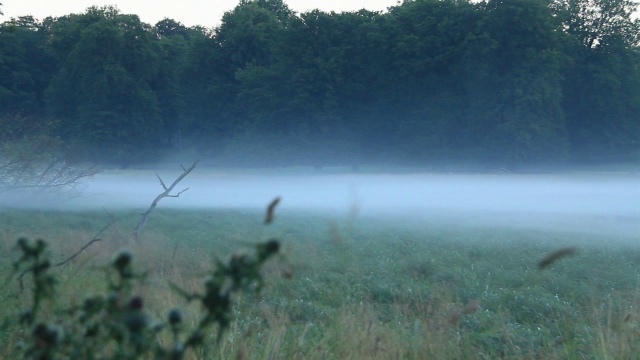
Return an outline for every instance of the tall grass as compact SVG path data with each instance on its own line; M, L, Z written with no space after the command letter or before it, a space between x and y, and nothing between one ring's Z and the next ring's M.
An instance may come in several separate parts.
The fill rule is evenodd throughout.
M74 252L115 216L119 221L102 235L102 240L69 264L54 270L61 281L57 303L72 304L102 288L104 273L101 269L122 246L137 254L138 267L150 273L137 290L148 301L145 305L158 319L177 304L184 309L186 326L194 327L200 314L199 308L184 301L168 284L173 283L188 291L199 289L214 258L224 258L255 243L251 239L280 238L287 258L266 265L263 272L267 283L260 296L245 296L234 301L234 319L214 357L233 359L388 359L392 358L569 359L595 358L632 359L640 352L640 242L640 236L610 236L596 233L443 223L436 221L412 221L395 218L337 218L326 214L281 212L272 227L262 227L264 213L256 211L170 210L158 209L148 224L139 244L128 240L139 215L135 213L3 211L0 215L0 271L8 276L14 256L13 245L18 237L45 238L51 243L54 259L62 259ZM19 292L14 277L0 291L0 319L17 315L28 300ZM24 337L24 329L10 325L0 335L0 357L10 357ZM575 247L579 252L559 259L541 270L538 265L546 256L563 247ZM191 354L202 359L212 354Z

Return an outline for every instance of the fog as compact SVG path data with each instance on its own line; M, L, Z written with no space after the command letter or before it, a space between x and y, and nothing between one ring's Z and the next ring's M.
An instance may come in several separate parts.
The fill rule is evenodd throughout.
M276 196L283 197L278 211L318 210L344 216L355 209L360 216L437 217L472 223L498 224L503 223L526 225L537 227L568 226L573 228L611 231L610 227L631 234L640 234L640 178L637 174L613 173L502 174L459 175L416 173L383 174L358 174L339 170L320 173L305 169L283 170L221 170L197 168L174 189L173 194L189 187L179 198L163 198L157 208L263 209ZM62 202L57 200L56 207L69 210L82 209L111 209L132 208L147 209L155 197L163 190L153 170L108 170L99 174L88 183L81 196ZM181 174L181 169L177 166L157 172L168 186Z
M189 187L179 198L164 198L158 208L262 209L276 196L283 197L278 210L320 210L341 216L356 208L361 216L448 216L468 222L492 222L529 223L534 226L548 226L565 222L583 228L598 227L600 221L640 235L640 176L635 174L609 173L512 174L454 175L416 173L410 174L357 174L339 171L319 173L309 170L254 170L248 171L216 170L197 168L176 187L174 193ZM88 185L81 196L57 205L66 209L87 209L148 208L151 201L163 190L153 170L109 170L98 175ZM158 172L168 186L182 172L177 165L175 169Z

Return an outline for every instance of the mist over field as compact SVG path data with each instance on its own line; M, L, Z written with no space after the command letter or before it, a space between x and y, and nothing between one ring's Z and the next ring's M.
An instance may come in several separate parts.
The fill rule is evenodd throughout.
M406 0L383 11L325 12L318 9L297 13L283 0L242 0L212 28L186 25L168 17L152 25L113 6L91 6L83 13L43 18L21 16L0 21L0 254L0 359L116 358L441 359L548 359L583 358L638 359L640 319L640 41L639 0Z
M571 226L572 230L584 230L623 231L637 234L640 229L640 188L638 175L621 173L500 174L457 175L418 173L406 174L358 174L338 172L317 173L303 170L220 170L197 168L178 185L172 194L189 187L179 198L164 198L157 208L263 209L275 196L282 196L281 211L322 211L344 216L355 211L361 216L381 216L411 219L426 218L498 225L510 224L539 227L558 226ZM94 180L89 182L81 197L57 204L66 209L133 208L146 209L163 189L152 170L109 170L97 175ZM175 170L166 169L158 172L167 186L182 172L177 165Z

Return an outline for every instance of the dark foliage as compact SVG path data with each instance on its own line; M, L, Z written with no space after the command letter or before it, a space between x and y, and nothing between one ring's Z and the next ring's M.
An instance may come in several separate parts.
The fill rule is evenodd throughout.
M199 351L212 344L205 344L208 332L213 325L217 325L218 340L230 324L232 313L231 296L242 291L259 291L264 284L260 270L263 264L279 251L279 242L273 239L255 246L255 255L234 255L227 264L218 260L206 283L202 293L187 292L174 285L173 287L188 300L199 302L203 311L199 322L195 328L189 329L183 325L183 316L179 309L169 310L165 320L153 320L145 308L145 299L134 292L135 282L143 279L146 274L135 271L133 264L133 255L126 251L117 255L107 269L109 275L106 294L88 297L79 305L57 310L47 316L41 311L45 302L54 300L56 279L49 271L52 266L47 250L48 244L42 240L32 241L20 239L17 247L23 255L14 263L15 271L23 270L20 281L25 274L31 275L33 283L32 305L15 321L30 331L31 336L26 338L22 357L26 359L57 359L66 358L89 359L136 359L143 358L170 359L182 359L191 351ZM173 340L172 345L162 345L157 336L167 330L171 332ZM6 327L12 321L6 317L3 321Z
M640 157L640 21L631 19L638 2L627 0L509 0L473 2L454 0L407 0L383 13L364 11L331 14L316 10L297 15L280 0L243 0L224 16L218 28L187 27L169 18L152 26L141 22L136 15L123 14L113 7L87 9L85 13L38 21L26 16L0 23L0 116L17 115L57 119L55 134L89 160L127 165L157 158L176 151L194 151L218 162L251 165L352 165L387 162L433 166L455 163L492 168L573 162L635 161Z

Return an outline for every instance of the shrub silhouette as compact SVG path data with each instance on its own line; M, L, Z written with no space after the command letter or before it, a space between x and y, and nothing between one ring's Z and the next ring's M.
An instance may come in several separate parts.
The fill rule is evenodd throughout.
M170 286L187 300L199 302L204 311L195 329L185 330L182 313L179 309L170 310L164 320L154 320L146 311L144 298L133 293L133 285L144 278L146 274L136 272L133 265L134 256L126 250L117 255L108 267L107 294L84 298L80 305L52 312L51 316L45 316L42 310L44 302L52 300L55 295L56 278L49 273L51 266L47 243L42 240L32 241L22 238L16 244L22 255L14 264L14 269L32 275L33 284L32 301L29 309L20 315L18 321L31 329L19 356L29 359L135 359L144 358L167 359L183 359L188 350L202 351L206 333L214 325L218 325L218 342L232 320L231 298L234 294L242 292L258 292L264 283L260 270L264 263L279 252L280 244L275 238L256 245L254 254L233 255L227 263L217 260L213 270L206 281L202 293L188 292L173 284ZM169 346L162 346L157 336L164 331L170 331L173 340Z

